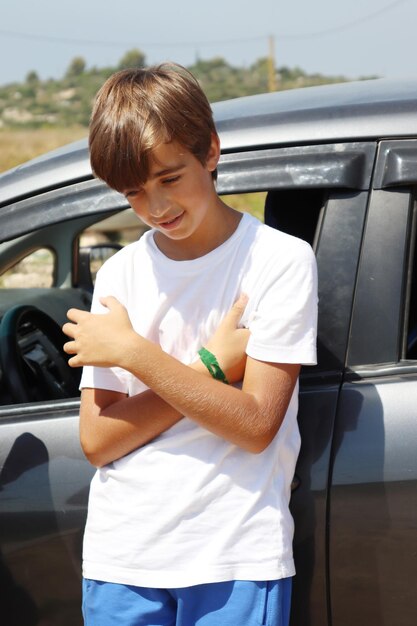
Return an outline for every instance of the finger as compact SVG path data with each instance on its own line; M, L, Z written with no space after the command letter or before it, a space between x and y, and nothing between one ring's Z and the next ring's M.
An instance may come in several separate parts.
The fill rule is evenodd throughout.
M72 338L76 337L75 336L76 324L71 323L67 322L62 327L62 329L63 333Z
M90 313L89 312L74 308L72 308L67 311L67 318L71 321L77 323L86 316L90 315Z
M239 296L239 297L235 303L235 306L238 306L242 311L243 312L247 305L249 298L249 296L245 293L241 293Z
M63 349L65 353L70 354L77 354L77 352L74 341L70 341L72 342L67 342L63 345Z
M226 316L228 322L236 327L240 320L246 307L248 300L248 296L245 294L241 294L235 302L231 308Z
M113 296L106 296L100 298L100 303L104 306L110 310L111 310L119 306L120 307L122 306L120 302Z
M68 365L73 368L80 367L82 366L82 364L78 362L78 357L76 356L74 357L73 357L68 360Z

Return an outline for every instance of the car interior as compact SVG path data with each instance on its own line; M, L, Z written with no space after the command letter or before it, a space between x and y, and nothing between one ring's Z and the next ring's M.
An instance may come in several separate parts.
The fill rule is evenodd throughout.
M77 397L80 371L67 366L68 357L61 348L67 339L61 329L66 320L66 314L69 308L74 307L86 310L90 309L95 274L102 263L130 240L140 235L144 227L130 211L120 213L118 218L96 215L69 220L34 231L0 245L0 404L3 405Z

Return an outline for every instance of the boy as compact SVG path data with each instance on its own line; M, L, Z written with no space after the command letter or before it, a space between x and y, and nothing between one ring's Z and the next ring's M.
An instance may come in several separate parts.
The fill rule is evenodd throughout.
M125 194L137 215L152 228L144 236L112 257L97 274L92 314L70 309L64 331L73 339L65 345L72 367L83 366L80 437L87 457L99 469L92 482L84 546L84 613L86 626L126 625L287 625L294 565L291 550L293 523L288 507L290 487L300 443L296 419L299 364L315 364L316 278L314 257L309 246L225 205L214 190L220 148L209 105L196 80L180 66L164 65L144 70L125 70L109 78L98 94L89 128L92 170L111 187ZM235 327L239 324L251 330L244 359L245 336Z

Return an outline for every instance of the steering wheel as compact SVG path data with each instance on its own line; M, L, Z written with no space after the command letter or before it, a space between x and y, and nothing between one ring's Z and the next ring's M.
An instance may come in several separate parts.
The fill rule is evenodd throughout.
M0 357L2 364L2 374L11 394L13 401L17 403L79 396L78 387L81 372L79 368L71 369L68 365L69 356L64 353L63 344L68 340L59 325L47 314L34 306L28 305L17 305L8 310L3 317L0 324Z

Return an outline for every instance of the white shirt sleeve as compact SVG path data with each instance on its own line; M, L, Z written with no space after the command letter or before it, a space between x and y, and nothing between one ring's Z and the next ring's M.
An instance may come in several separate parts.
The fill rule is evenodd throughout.
M274 254L264 269L261 279L256 287L248 323L251 333L247 348L247 355L258 360L277 363L298 363L308 365L316 365L317 289L317 272L314 254L309 245L302 241L292 238L286 251L284 263L277 263Z

